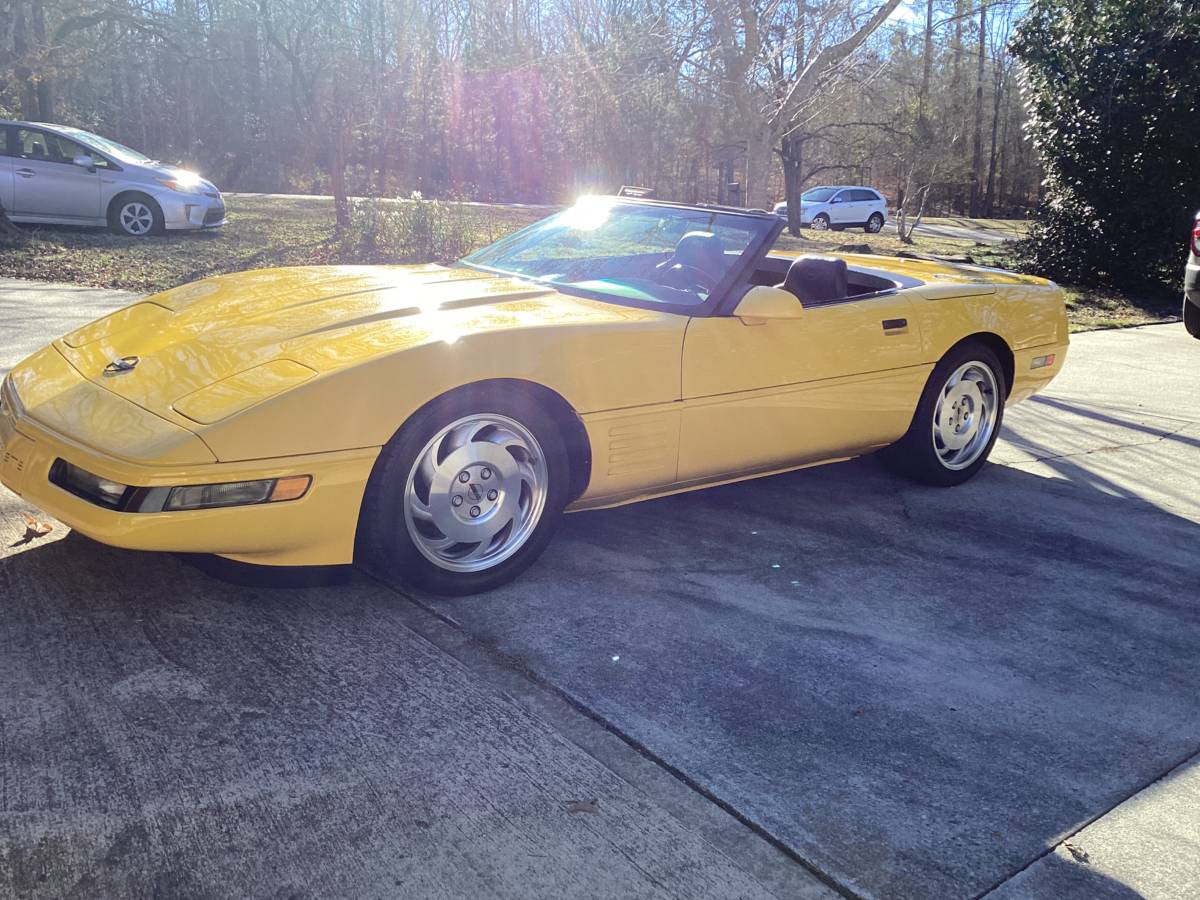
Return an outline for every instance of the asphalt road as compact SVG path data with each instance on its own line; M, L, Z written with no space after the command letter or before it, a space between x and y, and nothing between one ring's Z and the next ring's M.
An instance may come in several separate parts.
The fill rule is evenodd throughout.
M919 236L941 237L955 239L970 240L989 245L997 245L1013 239L1017 235L988 230L978 229L947 225L921 223L914 227L914 233ZM895 233L898 227L896 221L892 219L885 223L884 232Z
M964 488L937 491L897 481L868 459L568 518L546 557L517 584L481 597L453 600L401 595L361 577L332 589L253 590L214 582L175 558L107 549L63 530L23 544L19 499L0 492L0 887L35 896L327 896L820 896L829 892L876 897L1192 897L1200 895L1200 697L1194 687L1200 620L1195 561L1200 528L1200 344L1172 325L1076 336L1065 372L1044 395L1011 410L990 467ZM45 339L121 299L0 284L0 370Z

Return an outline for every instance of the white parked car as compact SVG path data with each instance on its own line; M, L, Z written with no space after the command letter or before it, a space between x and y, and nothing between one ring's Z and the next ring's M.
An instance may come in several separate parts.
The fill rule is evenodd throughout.
M172 230L217 228L225 223L225 205L217 187L192 172L160 163L120 144L82 130L62 126L0 119L0 200L13 222L105 226L120 234L137 237Z
M801 226L816 230L841 229L860 226L866 233L879 233L887 219L888 209L887 202L883 195L874 189L860 186L818 186L805 191L801 196ZM786 217L787 213L786 201L775 206L776 214Z

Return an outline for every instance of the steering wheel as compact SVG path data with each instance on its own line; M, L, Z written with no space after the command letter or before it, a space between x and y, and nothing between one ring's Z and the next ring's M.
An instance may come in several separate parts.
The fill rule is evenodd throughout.
M709 273L698 267L678 262L671 262L669 260L660 265L660 273L657 280L666 286L684 290L697 288L706 293L710 293L716 288L716 282Z

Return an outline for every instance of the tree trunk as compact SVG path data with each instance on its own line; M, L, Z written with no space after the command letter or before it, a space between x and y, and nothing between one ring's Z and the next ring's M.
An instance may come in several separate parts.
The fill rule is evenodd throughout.
M53 122L55 118L55 99L54 82L50 72L46 71L46 64L43 62L42 71L36 85L36 102L40 121ZM41 51L45 51L47 47L45 19L43 0L32 0L30 8L33 37Z
M747 207L760 207L765 208L770 205L770 178L773 165L773 138L765 128L755 129L747 141L745 160L745 175L742 187L740 205Z
M967 13L969 0L954 0L954 23L951 41L951 94L949 119L951 123L950 158L956 161L964 157L966 122L962 73L964 52L963 37L963 22ZM947 173L947 180L957 182L952 204L957 204L953 210L960 214L966 211L961 206L961 183L959 179L965 174L956 164L953 169Z
M32 70L23 62L13 68L13 76L17 79L21 119L34 120L38 119L37 108L37 93ZM12 37L13 57L19 61L24 60L30 53L29 37L27 32L28 24L24 4L18 2L10 28Z
M983 82L986 52L986 16L987 4L981 0L979 10L979 35L973 135L973 146L969 213L972 217L979 216L981 195L980 186L982 178L982 127L983 105Z
M1000 141L998 185L997 192L1000 205L1004 209L1008 208L1007 200L1009 183L1007 179L1009 158L1009 124L1011 116L1011 103L1012 91L1006 85L1003 119Z
M782 159L784 178L785 197L787 204L788 232L793 235L799 235L801 227L801 206L800 197L802 190L802 180L801 176L803 156L803 136L795 133L784 138L782 144Z
M350 208L345 176L347 157L347 131L348 125L341 114L337 114L333 125L330 182L335 205L336 233L340 236L350 227Z
M1001 102L1003 94L1003 75L999 74L995 81L995 94L993 102L993 109L987 179L982 208L983 216L988 217L993 216L997 165L999 120L1001 112Z
M930 90L932 61L933 57L934 5L933 0L927 0L924 36L924 44L922 78L918 100L918 121L923 122L926 117L926 107Z

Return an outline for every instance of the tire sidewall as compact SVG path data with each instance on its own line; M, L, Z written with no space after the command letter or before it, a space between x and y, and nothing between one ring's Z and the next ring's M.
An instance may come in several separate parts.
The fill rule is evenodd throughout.
M831 223L829 218L826 214L822 213L814 217L812 221L812 226L813 230L831 230ZM822 225L817 223L825 223Z
M883 218L879 213L874 213L869 217L868 222L864 229L866 233L876 234L881 232L884 223ZM873 224L877 222L877 225Z
M420 588L435 594L453 596L478 593L496 588L516 578L540 556L554 535L568 498L570 482L569 460L561 434L552 417L535 402L514 392L486 388L461 391L438 400L417 412L384 448L369 479L360 524L359 556L369 568L389 582ZM453 572L441 568L421 554L408 531L403 506L408 476L420 453L440 429L458 419L481 414L498 414L518 421L532 433L540 445L546 462L548 482L546 500L539 522L524 544L511 556L491 568L478 572Z
M110 229L121 236L133 238L139 238L162 234L165 229L165 218L160 206L155 200L147 195L138 193L126 194L117 198L110 207L109 221ZM120 213L123 208L133 202L139 202L146 206L150 209L153 219L153 223L149 231L143 234L133 234L126 230L121 223Z
M1187 332L1194 337L1200 338L1200 306L1189 298L1185 297L1183 304L1182 315Z
M1008 388L1003 367L995 353L984 344L971 342L952 349L938 363L930 375L922 394L908 432L898 443L889 449L891 458L909 475L920 481L940 486L956 486L969 480L986 464L1003 425ZM962 469L949 469L941 461L937 453L932 434L934 411L939 397L950 375L961 366L970 362L982 363L991 370L997 384L998 402L995 426L984 450L974 462Z

